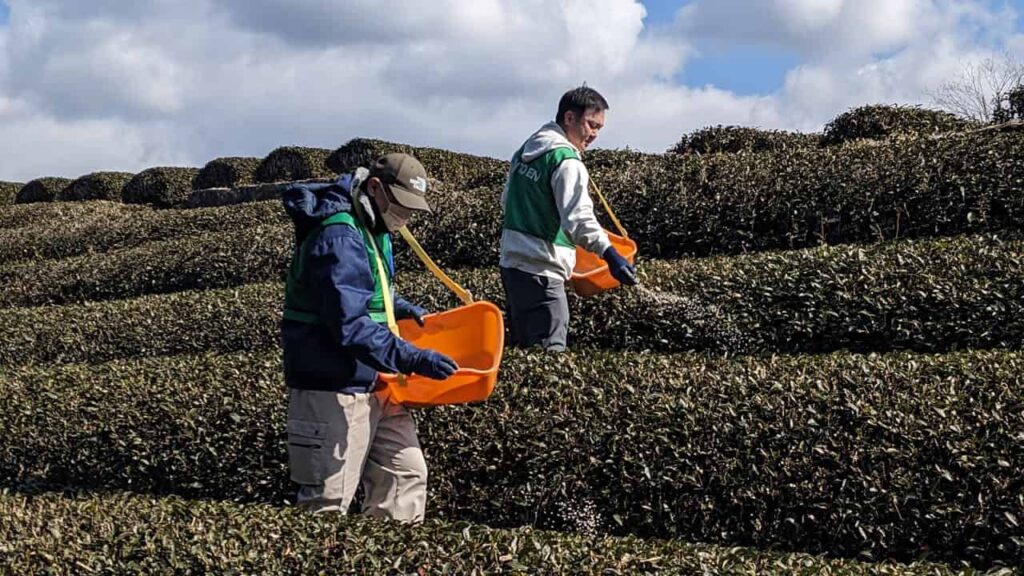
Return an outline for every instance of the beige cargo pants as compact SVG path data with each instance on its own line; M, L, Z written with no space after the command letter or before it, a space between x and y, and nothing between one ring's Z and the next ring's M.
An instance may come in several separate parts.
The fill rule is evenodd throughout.
M365 496L362 511L365 515L390 518L407 522L423 521L426 501L427 472L414 421L406 408L389 400L386 392L355 394L289 389L287 437L291 479L300 485L297 505L312 512L335 511L346 513L360 482L364 485Z

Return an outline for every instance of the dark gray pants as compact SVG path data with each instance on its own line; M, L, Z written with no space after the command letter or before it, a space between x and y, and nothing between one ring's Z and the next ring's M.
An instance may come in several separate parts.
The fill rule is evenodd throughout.
M548 351L564 351L566 347L569 313L564 281L527 273L517 269L501 267L500 271L506 298L507 321L510 329L509 340L511 345L523 348L539 345Z

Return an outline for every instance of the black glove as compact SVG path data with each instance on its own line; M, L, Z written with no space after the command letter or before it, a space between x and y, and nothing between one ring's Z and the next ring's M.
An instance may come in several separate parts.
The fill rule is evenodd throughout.
M636 270L613 246L609 246L605 251L602 257L608 264L611 275L622 284L631 286L637 284Z
M457 363L449 357L433 350L422 349L413 365L413 372L437 380L444 380L451 376L458 368Z
M425 309L411 303L400 297L394 298L395 314L397 320L410 319L415 320L418 325L424 327L424 316L428 314Z

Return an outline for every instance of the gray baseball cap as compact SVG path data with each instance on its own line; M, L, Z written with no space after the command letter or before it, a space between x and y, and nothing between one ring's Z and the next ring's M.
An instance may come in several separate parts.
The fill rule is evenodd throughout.
M378 177L387 185L395 199L401 205L412 210L432 211L425 198L428 186L426 172L421 163L413 156L402 153L391 153L378 158L370 168L368 173L372 177Z

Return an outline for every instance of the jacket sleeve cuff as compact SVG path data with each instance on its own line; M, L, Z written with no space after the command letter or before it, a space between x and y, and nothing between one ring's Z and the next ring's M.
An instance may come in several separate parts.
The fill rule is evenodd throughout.
M588 250L596 254L600 257L602 257L608 248L612 246L611 242L606 233L602 230L599 236L593 244L593 246L588 248Z

